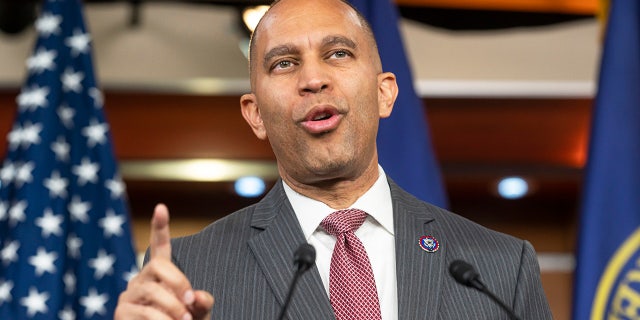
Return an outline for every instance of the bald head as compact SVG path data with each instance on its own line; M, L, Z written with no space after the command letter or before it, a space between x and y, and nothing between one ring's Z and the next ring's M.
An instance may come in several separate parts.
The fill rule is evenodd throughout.
M279 19L285 19L287 15L282 15L280 11L286 11L287 7L300 7L317 4L323 2L333 7L336 12L345 15L352 15L357 22L354 26L360 29L364 34L367 40L367 45L369 45L374 53L374 62L381 73L382 68L374 34L369 24L361 13L346 0L274 0L269 9L258 23L250 39L249 52L249 69L252 87L254 86L255 72L259 62L255 44L261 41L261 36L264 32L264 25L269 23L264 21L275 20L271 23L275 23Z

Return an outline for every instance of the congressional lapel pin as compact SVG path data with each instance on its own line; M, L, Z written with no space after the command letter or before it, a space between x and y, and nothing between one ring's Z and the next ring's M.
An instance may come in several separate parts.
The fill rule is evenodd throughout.
M422 236L419 240L419 246L424 250L430 253L436 252L439 248L439 243L435 237L429 235L427 236Z

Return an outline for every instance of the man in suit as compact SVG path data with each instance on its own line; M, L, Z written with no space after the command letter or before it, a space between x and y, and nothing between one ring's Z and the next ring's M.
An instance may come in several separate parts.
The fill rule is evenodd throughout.
M383 71L371 29L359 13L345 2L338 0L282 0L275 3L259 24L252 38L250 54L250 72L252 93L243 95L240 102L242 114L258 138L268 139L275 154L281 179L261 201L217 221L195 235L169 241L168 209L163 205L157 206L152 219L150 258L119 299L116 319L204 319L211 315L216 319L276 319L283 305L294 271L292 255L300 244L308 242L316 248L318 257L314 266L300 280L286 317L292 319L504 319L508 316L487 297L454 281L447 272L448 264L457 259L464 259L475 266L490 289L520 316L526 319L552 319L541 285L539 270L534 250L529 243L485 228L447 211L418 200L397 186L378 164L376 137L379 119L390 116L398 90L394 74ZM334 222L349 224L357 219L355 231L337 232ZM358 261L351 270L342 267L354 259Z

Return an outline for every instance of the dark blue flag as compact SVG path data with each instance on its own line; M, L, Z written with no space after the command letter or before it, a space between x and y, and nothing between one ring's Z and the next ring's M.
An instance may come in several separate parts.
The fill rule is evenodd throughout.
M104 115L102 95L96 84L92 67L90 37L84 25L80 0L48 0L43 5L36 26L38 35L33 54L27 61L28 78L17 99L18 111L13 127L8 136L7 154L0 171L0 319L112 319L119 293L126 288L127 280L137 272L123 183L117 172L108 126Z
M583 195L574 292L574 319L638 319L640 314L640 236L640 1L612 1L600 70L599 86L593 113L589 151Z
M412 76L405 54L404 47L398 28L398 14L397 9L391 0L351 0L350 2L367 18L376 36L384 71L392 72L396 75L399 88L399 93L391 117L381 121L378 136L378 144L379 160L386 173L401 186L414 195L421 199L442 207L447 207L447 199L443 186L439 167L432 149L426 117L422 103L415 93Z

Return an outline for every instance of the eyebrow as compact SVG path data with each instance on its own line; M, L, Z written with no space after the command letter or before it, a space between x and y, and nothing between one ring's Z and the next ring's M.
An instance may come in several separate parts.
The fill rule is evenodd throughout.
M276 57L280 56L289 55L295 55L300 53L300 51L294 44L287 44L279 45L269 50L265 55L263 59L263 65L265 69L269 69L269 65L271 60ZM342 45L352 49L356 49L357 47L356 43L350 39L343 36L337 35L330 35L323 38L321 44L321 48L330 47L340 45Z
M296 47L291 44L284 44L275 47L268 51L265 55L263 60L263 64L265 68L265 69L269 69L269 63L274 57L286 55L291 54L297 54L300 52L299 51Z
M343 36L337 35L332 35L324 37L322 43L322 47L329 47L338 45L342 45L348 47L352 49L356 49L357 47L356 43L350 39Z

